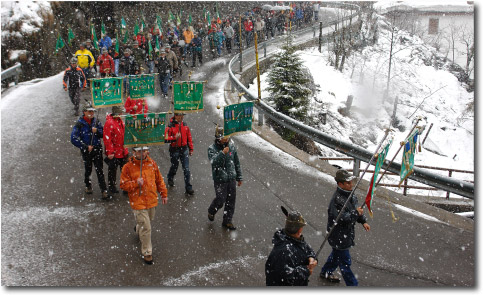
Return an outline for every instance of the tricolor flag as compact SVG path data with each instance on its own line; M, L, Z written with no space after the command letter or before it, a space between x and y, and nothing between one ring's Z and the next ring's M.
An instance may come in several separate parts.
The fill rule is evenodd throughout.
M157 27L159 30L159 31L161 35L163 31L162 28L162 18L158 16L156 16L156 23Z
M134 29L134 35L137 36L139 32L139 29L138 22L136 21Z
M98 44L98 40L96 35L95 28L93 24L91 24L91 39L93 43L95 49L98 50L99 50Z
M146 43L148 43L148 54L150 59L153 59L153 54L152 56L153 49L150 41Z
M101 27L101 39L105 37L103 36L106 36L106 33L105 26L102 20Z
M371 179L367 194L365 200L368 210L370 216L373 217L372 208L371 210L372 204L372 199L378 175L380 170L383 165L389 149L392 143L392 138L389 142L382 150L377 156L377 159L374 171L374 173Z
M169 11L169 20L174 22L175 18L171 11Z
M126 29L127 27L127 25L125 20L122 16L121 21L121 29Z

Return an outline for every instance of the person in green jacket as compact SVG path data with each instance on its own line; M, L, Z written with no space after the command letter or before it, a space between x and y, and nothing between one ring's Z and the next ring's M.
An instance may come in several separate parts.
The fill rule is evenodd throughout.
M212 175L214 182L215 193L216 195L208 209L208 218L210 221L214 221L215 213L224 206L224 210L222 226L230 230L234 230L237 228L233 225L232 220L235 211L236 191L236 186L242 186L242 174L241 167L237 152L237 149L232 141L230 141L229 137L223 136L223 129L217 127L215 133L215 143L208 148L208 155L212 168Z

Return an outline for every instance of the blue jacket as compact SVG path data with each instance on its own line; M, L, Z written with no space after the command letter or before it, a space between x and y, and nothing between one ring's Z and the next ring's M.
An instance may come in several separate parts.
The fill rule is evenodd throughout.
M99 47L101 50L104 46L105 47L108 49L112 46L112 41L110 37L106 36L104 38L99 41Z
M194 48L195 46L195 51L201 51L202 47L202 39L198 37L197 37L193 38L193 39L191 43Z
M212 166L212 176L215 183L225 183L234 180L238 181L242 181L242 174L241 167L237 153L237 150L234 144L230 140L228 146L230 151L225 155L222 151L224 148L215 143L211 145L208 149L208 156Z
M353 194L333 231L327 240L333 249L344 250L349 248L354 245L355 231L354 226L356 222L363 224L368 221L364 215L359 216L357 210L358 204L357 197ZM344 190L339 187L337 188L333 195L328 208L328 218L327 231L331 230L338 215L345 203L351 192Z
M96 148L102 148L103 128L102 123L95 118L92 119L92 125L89 125L84 119L82 115L74 126L71 135L71 143L78 148L83 152L87 151L89 145L93 145L95 149ZM92 132L92 127L96 127L97 131L94 135ZM92 144L90 143L92 139Z

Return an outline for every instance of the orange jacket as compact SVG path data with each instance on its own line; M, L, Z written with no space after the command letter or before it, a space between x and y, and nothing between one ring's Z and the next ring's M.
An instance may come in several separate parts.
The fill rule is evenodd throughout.
M158 200L157 191L161 194L162 198L167 198L167 190L163 178L155 161L148 156L142 163L142 177L144 181L142 188L141 195L139 191L140 187L137 182L137 180L140 176L140 160L138 160L134 157L131 157L128 163L124 165L121 175L120 184L120 188L128 192L131 207L135 210L140 210L152 208L158 206Z

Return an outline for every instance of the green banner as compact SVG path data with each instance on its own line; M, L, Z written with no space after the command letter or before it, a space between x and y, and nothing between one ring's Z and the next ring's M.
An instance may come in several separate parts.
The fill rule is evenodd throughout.
M203 111L203 82L187 81L173 81L174 111L193 112Z
M123 105L122 94L122 78L103 78L101 79L92 79L91 82L92 86L91 91L93 103L93 107L99 108L100 107L110 107L116 105Z
M133 99L137 99L141 98L150 97L155 95L155 75L153 74L151 75L129 76L130 97Z
M248 132L252 130L253 114L254 102L242 102L244 103L235 104L224 107L224 136L231 135L238 133L243 133Z
M165 139L166 113L147 113L149 114L127 115L125 117L125 126L124 147L131 147L155 145L159 145L164 144Z
M399 187L407 177L413 173L414 162L414 158L416 151L417 142L420 130L416 129L406 140L404 146L403 156L401 166L400 176L400 180Z

